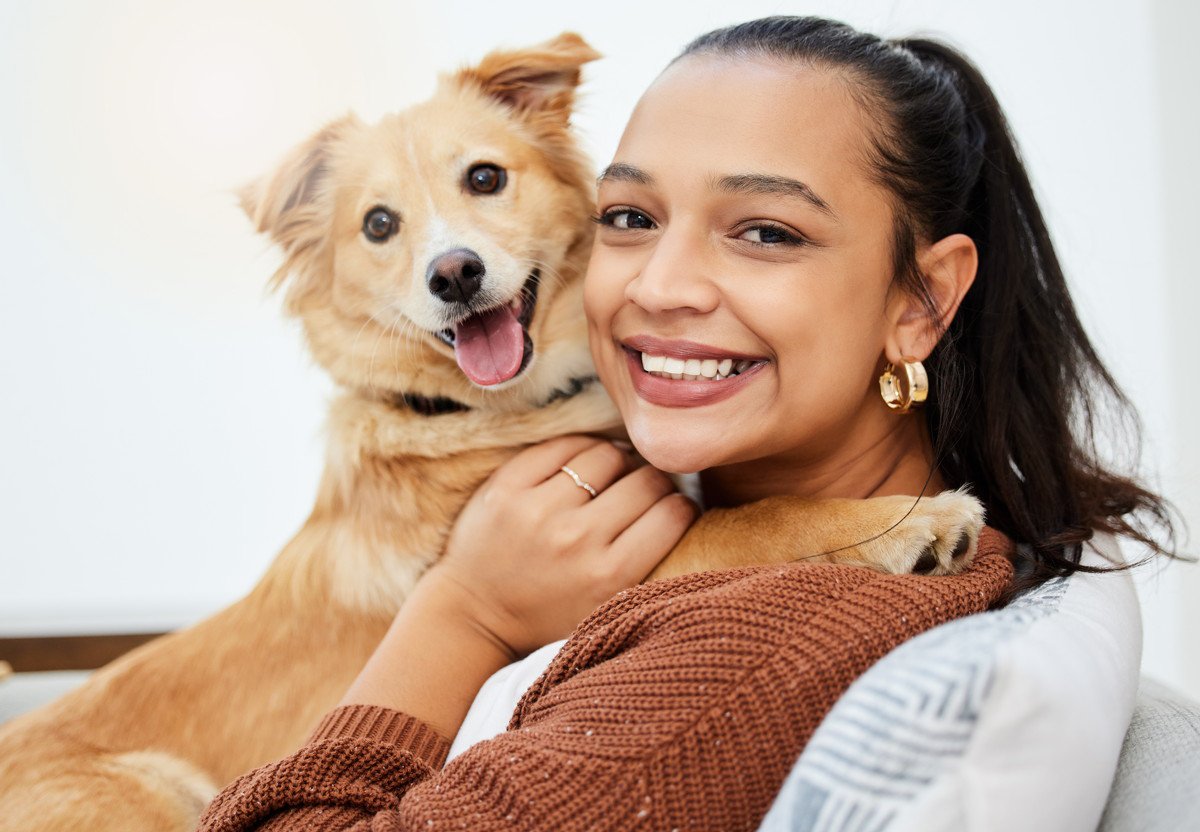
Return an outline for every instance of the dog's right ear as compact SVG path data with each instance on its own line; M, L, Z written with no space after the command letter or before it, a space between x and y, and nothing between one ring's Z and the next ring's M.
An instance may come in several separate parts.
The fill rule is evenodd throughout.
M476 86L488 96L509 106L519 115L566 123L574 101L575 90L579 83L581 66L602 56L574 32L566 32L548 41L520 50L499 50L488 54L475 66L462 69L453 77L458 83Z
M237 193L241 206L253 222L256 231L268 233L287 249L287 240L280 236L297 220L296 214L310 209L317 199L332 149L342 139L361 123L351 114L327 124L312 136L291 151L274 171L266 176L241 188Z

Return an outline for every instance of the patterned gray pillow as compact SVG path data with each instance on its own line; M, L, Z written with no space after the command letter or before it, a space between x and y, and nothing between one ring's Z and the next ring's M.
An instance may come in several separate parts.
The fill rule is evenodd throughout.
M1120 573L1051 580L1002 609L950 622L898 647L854 683L825 718L792 770L760 830L836 830L874 832L905 830L1096 830L1133 708L1140 661L1140 614L1130 576ZM1096 543L1110 559L1117 552L1114 540L1105 537ZM1087 553L1084 563L1105 564L1096 552Z

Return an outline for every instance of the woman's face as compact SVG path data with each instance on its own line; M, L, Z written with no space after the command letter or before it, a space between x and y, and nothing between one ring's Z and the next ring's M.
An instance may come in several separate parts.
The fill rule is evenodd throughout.
M598 186L599 226L586 281L585 298L591 344L601 380L616 401L635 446L655 467L680 473L774 456L790 464L811 464L849 451L849 436L888 418L876 380L889 331L888 288L890 283L892 215L888 192L871 180L867 160L869 124L841 75L804 65L692 55L671 66L643 95Z

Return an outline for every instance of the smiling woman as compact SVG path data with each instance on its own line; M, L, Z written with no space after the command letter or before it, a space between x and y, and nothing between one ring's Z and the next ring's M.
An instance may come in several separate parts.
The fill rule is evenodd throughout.
M527 0L491 6L460 0L425 6L371 1L348 12L314 1L190 4L68 3L5 5L0 11L0 234L4 258L0 337L6 397L1 430L0 635L172 629L224 604L247 588L310 503L321 461L314 442L326 389L260 289L272 268L229 192L303 134L349 107L374 115L416 99L436 68L567 28L580 31L607 56L589 68L590 87L575 118L600 161L609 161L634 94L698 28L728 22L729 3L695 0L681 16L675 4L556 4ZM1190 7L1165 0L1109 4L1095 13L1031 0L988 6L941 0L919 4L817 2L813 5L890 32L936 27L977 57L1010 110L1080 310L1111 370L1145 413L1153 441L1148 471L1160 470L1171 490L1200 467L1200 445L1187 441L1200 388L1186 382L1197 346L1191 232L1195 222L1195 108L1187 107L1197 59L1187 34L1200 28ZM611 292L602 301L614 326L600 334L631 414L647 425L657 419L680 435L642 437L664 467L691 468L747 448L746 434L797 435L841 407L847 385L873 403L879 376L920 380L914 365L880 361L861 376L828 378L819 365L847 357L804 330L786 351L785 303L833 296L823 279L838 244L812 195L849 223L856 214L811 157L771 168L726 152L720 162L683 173L697 180L697 204L681 201L671 158L629 158L624 182L619 158L604 177L630 195L600 207ZM525 712L536 747L513 748L533 780L550 772L553 792L511 790L576 819L595 808L598 781L559 787L559 777L604 739L615 760L638 738L606 727L668 714L660 701L630 697L603 727L584 727L540 695L557 693L554 675ZM1171 569L1149 589L1146 671L1182 686L1200 656L1185 620L1200 609L1181 593L1186 569ZM608 485L612 450L590 450L584 465L566 458L536 495L514 487L515 496L554 510L526 527L543 530L622 492ZM409 202L383 192L356 201L336 226L357 247L378 254L398 237ZM594 643L631 647L657 624L675 628L685 655L695 619L676 618L684 604L670 596L644 618L627 594L629 612ZM641 690L657 671L671 692L695 695L697 667L629 662L626 688ZM953 377L927 361L933 380L922 443L935 458ZM531 264L528 272L507 276L546 294L511 310L520 325L545 314L558 280ZM984 410L1025 398L1036 369L1008 352L992 368L1019 382ZM524 505L480 538L538 552L545 540L526 541ZM739 133L736 119L704 121L692 112L693 131L672 130L679 147ZM511 567L543 601L571 594L533 559ZM700 737L701 764L746 741L740 710L708 709L710 715L736 714L739 731ZM509 372L517 341L479 328L487 346L501 346L503 367L467 362L485 384ZM777 627L737 609L729 615L750 656ZM661 819L623 767L620 794L632 797L626 827ZM746 87L747 113L771 96L794 117L796 108L764 73ZM678 411L728 408L728 419L689 436L680 413L658 413L652 406ZM790 420L739 409L768 388L789 397ZM455 330L428 330L429 350L454 373ZM461 412L462 402L401 394L413 414ZM473 162L509 163L491 152L456 160L448 183L469 187ZM795 483L745 462L748 482L765 495ZM720 327L675 326L708 302L715 293ZM1001 469L1005 506L1037 459ZM763 297L759 304L729 302L741 273ZM709 472L706 497L713 504L737 500ZM977 480L959 457L947 460L950 483ZM385 377L396 350L359 356ZM343 735L329 740L372 755L393 753ZM762 699L769 701L797 681L794 663ZM639 287L633 265L612 258L639 257L655 281ZM1050 336L1024 327L1017 335L1047 344L1063 330L1057 321ZM738 14L770 13L776 2L748 0ZM824 316L792 308L800 325L824 327ZM517 332L501 307L485 303L509 335ZM377 206L389 212L371 224L383 244L362 235ZM392 740L403 720L373 722ZM502 200L521 179L519 171L494 194ZM1122 433L1099 456L1118 459ZM702 243L691 254L670 248L680 240ZM745 787L725 802L744 811ZM433 650L442 664L467 654ZM387 597L390 589L375 583L363 594ZM1058 510L1054 494L1032 502ZM916 419L889 412L907 430ZM233 716L226 697L213 712ZM449 781L429 778L427 793Z
M570 28L582 32L607 58L593 65L575 121L593 160L608 162L640 89L698 29L731 22L728 3L695 0L683 16L674 4L640 4L635 25L608 4L583 7L524 0L486 9L473 0L423 4L370 2L353 13L334 13L320 0L154 4L66 0L53 4L4 4L0 11L0 247L4 251L0 335L7 406L0 414L1 489L7 510L0 525L0 635L5 637L161 631L190 624L248 589L308 509L322 467L320 432L331 387L262 285L277 255L247 224L231 193L307 132L352 108L370 119L425 97L438 69L474 58L501 43L523 44ZM809 8L884 32L938 31L966 48L988 71L1020 137L1081 314L1115 376L1138 403L1150 437L1144 469L1186 499L1199 452L1186 441L1200 389L1184 383L1196 345L1190 235L1197 168L1186 138L1197 132L1184 83L1196 75L1194 53L1179 38L1196 28L1188 4L1109 2L1101 13L1083 14L1074 5L1018 0L996 7L935 0L918 5L869 0L853 4L816 0ZM1199 630L1187 568L1143 582L1147 672L1185 687L1199 652L1184 634ZM778 9L773 0L747 0L737 13L755 17ZM1103 449L1124 460L1121 435Z
M459 514L442 558L423 575L363 671L303 749L241 778L215 798L201 827L208 829L466 826L583 829L756 828L799 749L851 680L904 639L1060 575L1121 571L1120 563L1082 563L1083 545L1097 532L1123 532L1164 555L1174 555L1167 502L1095 454L1094 400L1103 395L1116 410L1129 406L1081 327L1005 117L983 77L962 53L932 40L888 40L821 18L774 17L717 30L694 41L644 93L599 184L596 237L583 289L591 353L638 452L664 472L699 472L705 522L728 506L768 508L790 498L874 498L962 487L980 495L990 521L972 567L952 577L885 576L816 562L751 535L756 520L741 523L732 541L754 565L637 584L692 519L653 469L627 467L609 445L577 437L550 441L519 453L488 478ZM571 633L513 712L506 731L471 746L438 772L469 695L502 663ZM1115 752L1091 772L1101 797L1115 767ZM353 796L365 783L389 797L368 805ZM1131 688L1138 668L1126 659L1116 673ZM1099 727L1110 738L1124 733L1120 714ZM1139 629L1135 616L1119 619L1122 639ZM1099 815L1098 804L1081 808L1081 829Z

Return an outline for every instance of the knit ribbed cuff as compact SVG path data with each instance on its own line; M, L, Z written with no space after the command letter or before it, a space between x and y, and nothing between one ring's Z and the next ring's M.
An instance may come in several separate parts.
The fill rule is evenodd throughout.
M307 742L311 743L334 738L355 738L398 746L406 750L434 770L440 769L448 754L451 743L422 721L403 712L376 705L348 705L336 708L325 715Z

